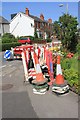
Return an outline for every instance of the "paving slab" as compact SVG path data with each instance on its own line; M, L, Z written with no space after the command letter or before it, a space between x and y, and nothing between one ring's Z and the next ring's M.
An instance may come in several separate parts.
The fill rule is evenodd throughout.
M62 96L58 96L52 93L51 89L51 87L49 91L47 91L45 95L41 95L33 94L32 88L34 87L27 85L27 89L29 96L31 100L32 105L35 111L39 117L40 118L78 118L78 95L77 95L74 93L70 91L68 94Z

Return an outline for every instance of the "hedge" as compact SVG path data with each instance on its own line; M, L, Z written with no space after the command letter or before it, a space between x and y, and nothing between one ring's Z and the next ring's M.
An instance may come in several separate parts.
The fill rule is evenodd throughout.
M28 38L28 37L32 40L34 40L34 37L32 36L23 36L19 37L19 39L24 38Z
M10 50L12 46L13 47L20 46L21 44L22 43L15 42L13 43L6 43L0 44L0 51Z
M44 40L41 38L36 38L32 36L21 36L20 39L23 38L28 38L29 37L32 41L32 43L37 43L41 44L39 43L46 44L44 43L49 42L53 41L49 38L48 38Z
M51 42L52 40L48 38L47 37L46 42Z
M42 40L38 38L39 39L32 40L32 45L34 43L45 44L46 44L46 40Z
M32 40L32 43L39 43L43 44L53 41L50 39L46 39L44 40L40 38L34 38L34 40Z

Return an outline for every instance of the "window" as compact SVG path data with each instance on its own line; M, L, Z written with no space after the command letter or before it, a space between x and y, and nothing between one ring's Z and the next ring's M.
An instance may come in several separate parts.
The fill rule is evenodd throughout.
M44 23L42 23L42 26L44 26Z
M31 22L31 27L33 27L33 24Z
M21 13L20 16L21 18Z
M1 23L0 25L0 30L1 28Z

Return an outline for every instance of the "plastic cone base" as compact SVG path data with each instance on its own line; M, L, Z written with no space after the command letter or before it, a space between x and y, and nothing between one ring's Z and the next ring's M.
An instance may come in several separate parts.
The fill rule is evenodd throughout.
M61 95L65 95L63 94L67 95L68 92L69 94L69 90L68 90L63 93L56 92L52 91L54 93L58 96Z
M38 94L42 95L46 93L47 90L46 89L38 90L34 88L33 87L33 92L34 94Z
M52 92L59 94L64 94L68 92L69 92L69 87L70 86L66 85L63 87L53 86L52 88Z
M47 79L44 79L44 81L38 82L36 79L32 81L32 84L41 85L45 83L47 83Z

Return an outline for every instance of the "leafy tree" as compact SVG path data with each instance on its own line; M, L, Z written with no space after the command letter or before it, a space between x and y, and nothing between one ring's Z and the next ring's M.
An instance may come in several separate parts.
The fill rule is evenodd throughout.
M76 47L76 53L77 51L80 56L80 43L78 43Z
M73 51L72 52L76 50L76 46L78 42L77 36L76 32L77 34L77 24L78 26L77 18L73 17L72 16L68 14L64 14L63 16L59 17L59 21L55 22L53 25L54 29L53 29L58 36L59 39L61 39L63 46L63 47L67 48L67 50Z
M35 32L34 35L35 38L38 38L37 32Z
M55 21L53 25L53 27L54 35L56 35L60 40L60 35L61 29L58 21Z
M17 39L10 33L5 33L2 37L2 43L8 43L17 42Z

